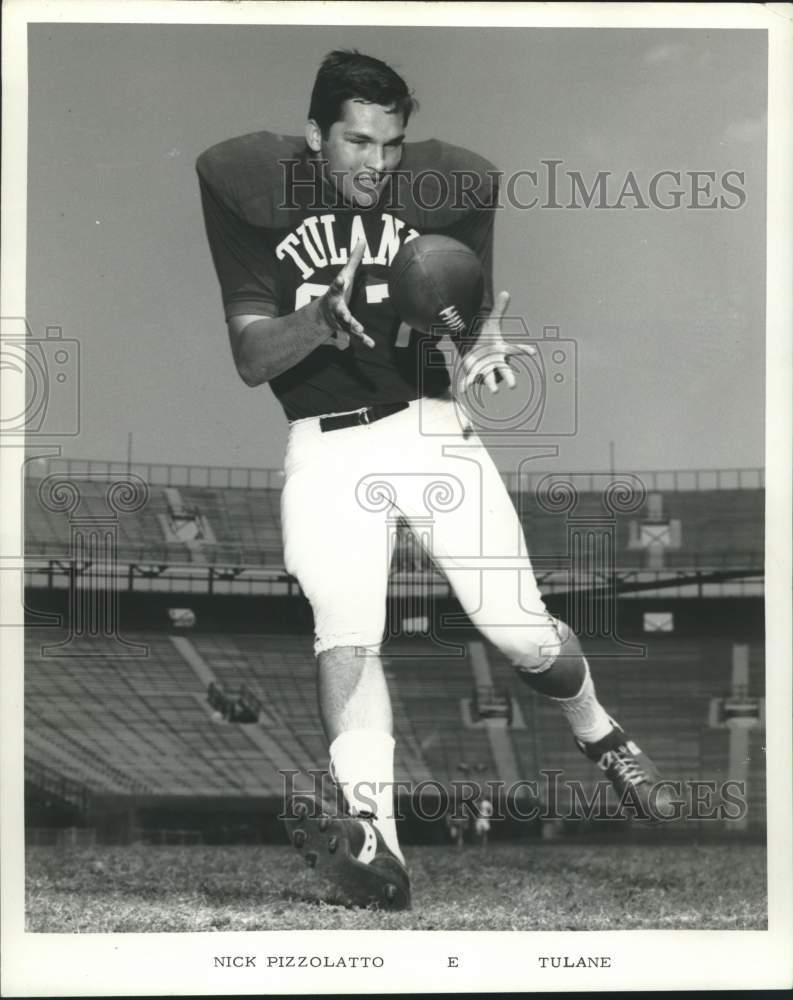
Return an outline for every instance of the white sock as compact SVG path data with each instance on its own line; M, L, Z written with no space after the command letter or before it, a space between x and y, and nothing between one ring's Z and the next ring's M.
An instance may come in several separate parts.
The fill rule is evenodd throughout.
M347 730L339 735L330 746L331 773L342 791L351 814L356 815L361 812L374 812L376 817L374 822L389 849L404 863L404 859L398 843L394 812L394 752L395 742L392 736L381 730Z
M613 727L613 722L597 699L588 664L585 659L586 676L581 688L577 694L570 698L552 698L558 702L572 730L575 737L586 743L594 743L608 735Z

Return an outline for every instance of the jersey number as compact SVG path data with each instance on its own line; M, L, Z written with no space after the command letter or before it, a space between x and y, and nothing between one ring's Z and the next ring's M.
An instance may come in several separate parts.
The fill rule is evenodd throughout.
M330 286L316 283L306 282L298 287L295 294L295 310L299 309L325 293ZM387 283L366 284L366 293L367 305L379 304L388 298L388 287ZM335 332L325 343L330 344L341 350L347 349L350 344L350 335L345 332ZM407 347L410 339L410 330L405 324L401 324L398 333L396 343L396 347Z

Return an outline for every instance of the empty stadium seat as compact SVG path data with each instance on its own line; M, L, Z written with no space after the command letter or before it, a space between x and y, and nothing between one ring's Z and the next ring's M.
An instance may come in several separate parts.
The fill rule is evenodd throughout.
M762 561L764 546L764 489L722 489L665 491L660 494L663 518L680 522L681 546L664 552L664 563L675 567L734 564L754 565ZM209 562L263 566L283 563L279 488L203 487L179 486L180 499L208 522L212 536L198 546ZM537 559L556 559L561 567L569 564L571 519L597 518L597 531L613 531L615 539L616 565L628 568L646 566L646 553L630 545L631 529L649 516L649 502L631 512L604 519L603 493L581 492L573 512L553 513L545 496L528 492L513 495L531 554ZM160 521L169 512L163 486L151 486L146 504L138 511L117 517L118 551L120 559L153 559L164 556L192 561L185 546L168 545ZM70 538L69 514L49 510L38 495L38 480L29 479L25 485L25 537L28 554L66 555ZM81 515L106 514L105 493L108 483L94 479L80 482Z

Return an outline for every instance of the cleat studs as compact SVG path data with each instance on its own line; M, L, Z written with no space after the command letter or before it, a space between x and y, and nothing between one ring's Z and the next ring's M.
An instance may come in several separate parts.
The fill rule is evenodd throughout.
M321 816L318 822L319 831L324 833L328 828L330 824L329 817L325 816Z
M306 842L307 838L307 833L303 830L296 830L293 836L293 840L294 846L298 848L302 848Z
M397 889L394 884L388 883L384 890L384 895L386 899L389 903L393 903L396 898L397 893Z
M300 801L295 804L293 810L294 815L299 819L303 819L307 815L308 811L308 807L304 802Z
M338 847L338 838L334 835L329 838L328 843L328 850L331 854L335 853Z
M318 855L316 851L308 851L305 856L306 862L309 867L313 868L316 866L318 859Z

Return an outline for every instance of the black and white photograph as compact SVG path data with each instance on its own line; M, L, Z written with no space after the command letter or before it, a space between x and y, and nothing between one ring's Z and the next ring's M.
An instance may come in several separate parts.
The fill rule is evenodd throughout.
M117 3L13 0L3 7L2 540L0 585L3 739L3 994L21 996L468 992L793 987L791 840L791 85L793 7L771 5Z

